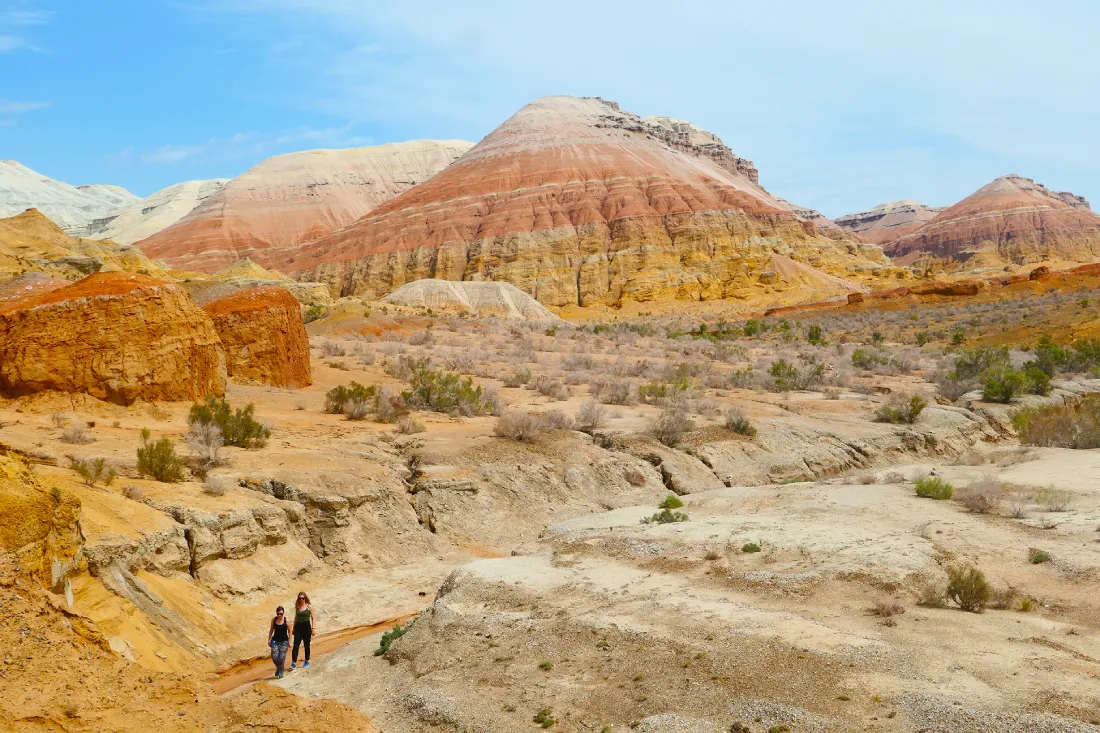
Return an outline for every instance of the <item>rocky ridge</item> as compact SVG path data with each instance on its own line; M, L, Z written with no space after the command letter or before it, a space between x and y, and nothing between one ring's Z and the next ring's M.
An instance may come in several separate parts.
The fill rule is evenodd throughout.
M846 266L886 262L875 248L851 240L841 245L821 235L815 225L802 220L758 186L754 168L699 130L649 122L599 98L547 97L528 104L442 173L380 207L357 222L264 264L329 284L335 293L379 298L406 283L420 279L509 281L547 306L619 305L625 299L637 301L688 299L748 298L761 292L757 280L775 254L841 273Z
M220 190L229 179L212 179L188 181L167 187L99 218L91 220L82 231L80 235L97 240L109 240L122 244L130 244L148 237L173 224Z
M533 298L509 283L461 281L457 282L433 279L416 280L402 286L381 300L386 303L443 312L464 313L484 317L499 317L510 319L557 322L562 320Z
M41 211L69 234L81 235L89 221L131 204L140 198L120 187L105 185L75 186L49 178L13 160L0 160L0 217L9 217L17 215L30 208L35 208Z
M845 215L837 218L834 223L868 243L883 244L903 236L917 229L943 211L943 207L930 207L915 201L905 200L881 204L867 211Z

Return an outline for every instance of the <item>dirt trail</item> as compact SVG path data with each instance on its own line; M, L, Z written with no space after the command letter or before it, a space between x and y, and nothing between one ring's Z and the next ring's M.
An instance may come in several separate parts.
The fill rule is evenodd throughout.
M311 642L311 658L315 660L339 648L352 641L380 632L388 630L395 625L403 625L420 613L416 612L386 619L375 623L350 627L318 636ZM272 677L273 667L269 654L242 660L218 673L218 678L211 683L217 694L224 695L246 685ZM289 652L288 654L288 673L289 669Z

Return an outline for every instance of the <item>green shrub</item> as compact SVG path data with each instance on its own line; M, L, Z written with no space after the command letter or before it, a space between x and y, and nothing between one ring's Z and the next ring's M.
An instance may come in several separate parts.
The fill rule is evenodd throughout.
M741 549L744 554L750 554L757 553L761 551L761 547L758 543L754 543L750 542L743 545Z
M1041 564L1050 562L1052 558L1047 552L1036 549L1031 549L1029 552L1029 562L1033 564Z
M976 613L982 612L988 604L992 595L992 590L981 571L971 566L956 566L948 569L948 583L946 593L947 598L958 605L963 610Z
M303 321L307 324L322 318L327 314L327 309L318 304L316 304L308 307L303 315ZM369 311L367 311L367 315L369 318Z
M682 500L677 496L673 494L669 494L658 506L659 509L678 509L684 506Z
M964 331L960 329L956 329L952 334L951 341L953 345L961 345L966 340L966 335Z
M368 403L373 403L377 394L377 388L373 385L365 386L353 380L349 385L340 385L329 390L326 394L325 412L333 414L344 414L349 405L355 402Z
M149 429L143 429L141 434L143 445L137 449L137 470L143 475L150 476L158 481L170 483L181 481L184 474L184 462L175 452L173 441L167 438L162 438L152 443Z
M73 458L71 464L72 469L79 475L87 486L92 487L101 482L109 486L117 476L116 471L107 465L105 458L99 458L83 460Z
M391 630L383 633L380 640L379 646L374 652L374 656L382 656L387 652L393 642L402 636L407 632L407 628L398 625L394 625Z
M1002 403L1006 404L1012 401L1019 392L1024 391L1028 383L1025 373L1009 368L987 374L983 386L983 399L988 402Z
M552 717L550 708L546 707L537 711L533 718L533 722L538 723L543 728L551 728L557 721Z
M766 330L766 325L755 319L750 319L745 324L743 329L745 337L752 337L757 335Z
M427 359L414 360L409 366L409 379L410 389L402 393L405 403L414 408L465 416L485 414L493 411L494 407L480 386L475 385L471 377L461 377L457 374L431 369Z
M915 336L915 340L917 345L921 347L925 345L930 341L930 337L928 333L924 331L919 331Z
M215 425L221 429L224 444L249 449L256 449L264 446L270 434L271 430L254 419L254 405L250 403L245 407L233 410L226 399L208 395L205 404L192 404L188 418L188 424Z
M877 366L884 365L888 363L887 357L879 352L869 351L862 349L857 349L852 352L851 361L852 365L856 368L866 370L870 370Z
M919 395L907 397L899 394L893 396L876 411L875 418L878 422L914 424L927 405L927 400Z
M808 327L807 338L808 342L813 345L820 345L824 344L823 331L821 325L814 324Z
M952 485L944 481L939 477L935 476L921 477L915 481L915 490L918 497L940 500L946 500L952 498L954 491Z
M646 524L654 523L659 524L676 523L689 521L689 517L686 513L680 512L675 512L665 507L662 511L655 513L650 517L641 520L641 523Z

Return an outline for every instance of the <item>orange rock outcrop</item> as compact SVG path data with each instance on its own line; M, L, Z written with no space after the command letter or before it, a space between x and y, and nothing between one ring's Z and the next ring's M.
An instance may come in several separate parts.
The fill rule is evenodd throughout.
M281 387L297 388L311 385L309 344L298 302L286 289L269 286L242 290L209 303L203 307L211 319L225 349L227 373L231 377Z
M331 285L334 293L380 297L411 281L426 279L507 281L549 306L620 305L625 298L635 301L746 298L780 283L761 283L756 276L771 269L773 256L779 255L842 275L848 266L886 262L878 248L850 240L835 242L760 187L752 163L736 156L715 136L688 123L660 118L641 118L599 98L547 97L527 105L437 176L380 206L353 224L263 264Z
M997 179L960 202L943 211L911 233L883 245L884 251L897 262L908 264L927 259L951 262L975 261L986 264L1038 262L1045 259L1075 262L1090 262L1100 257L1100 217L1089 209L1087 201L1070 193L1052 191L1028 178L1011 175Z
M198 400L209 394L223 395L227 377L224 352L213 323L180 286L142 275L115 272L95 274L69 285L0 304L0 395L17 396L48 390L84 393L118 404L129 404L137 400Z

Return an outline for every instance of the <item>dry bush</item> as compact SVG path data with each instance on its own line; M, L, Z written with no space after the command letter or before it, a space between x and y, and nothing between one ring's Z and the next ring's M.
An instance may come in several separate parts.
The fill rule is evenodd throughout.
M395 432L407 435L420 433L426 430L424 424L416 420L410 416L406 415L398 420L395 427Z
M605 426L608 418L606 408L598 402L590 400L584 403L579 410L574 421L575 427L578 430L590 434Z
M738 434L753 438L757 432L756 428L751 424L744 411L736 407L732 407L727 409L724 415L723 425L726 429Z
M927 405L927 400L919 395L906 396L901 394L893 394L886 403L881 406L875 413L875 421L897 424L914 424Z
M224 444L223 433L220 426L211 422L196 422L191 423L188 431L184 437L184 441L195 453L198 461L204 468L220 464L220 452Z
M838 400L841 398L842 392L839 388L833 387L827 387L824 391L824 395L825 399L830 400Z
M497 419L494 429L494 435L512 440L524 442L533 442L542 434L544 427L542 419L537 415L531 412L507 411Z
M346 356L346 351L343 346L332 340L325 340L321 342L319 349L320 348L321 355L327 358L338 357Z
M879 480L877 475L871 472L866 472L861 474L857 478L857 483L864 485L870 485L877 484Z
M638 392L633 383L627 380L608 378L597 378L591 382L590 389L592 396L600 402L605 404L620 405L632 405L638 403Z
M55 412L50 415L50 419L54 427L60 429L66 427L69 423L69 418L62 412Z
M871 613L877 616L885 618L891 618L898 615L904 614L906 610L904 606L896 599L878 599L870 609Z
M1004 610L1012 608L1015 604L1019 592L1010 586L1003 589L997 590L992 592L989 600L990 607L1000 610Z
M980 479L971 483L957 493L956 498L969 512L983 514L995 511L1004 497L1005 491L999 480L992 474L987 474Z
M532 373L530 369L526 367L518 367L512 375L506 377L502 380L505 387L510 388L518 388L528 384L532 378Z
M534 390L541 395L556 401L563 401L568 399L570 395L568 388L560 381L547 376L538 376L534 382Z
M405 416L409 411L402 395L397 393L390 386L383 386L375 395L373 403L374 419L381 423L392 423Z
M1055 488L1051 486L1036 490L1034 496L1034 500L1045 512L1063 512L1068 511L1076 497L1072 492Z
M946 604L946 587L939 581L934 579L926 578L919 582L916 589L917 603L920 606L930 608L943 608Z
M985 578L984 573L973 566L956 566L948 569L948 583L945 596L965 611L977 613L981 613L989 603L993 595L992 589Z
M355 421L363 420L370 414L372 405L367 400L356 398L351 398L343 405L343 412L347 419Z
M86 444L94 442L95 438L91 434L86 426L77 424L73 424L63 432L59 439L61 442L69 444Z
M675 447L681 443L686 434L695 429L695 424L682 409L673 407L663 410L659 416L650 423L648 430L659 442L670 447Z
M882 478L882 482L888 484L899 484L905 482L905 477L900 472L892 471L885 474Z
M223 477L207 476L203 484L203 493L214 496L223 496L228 493L229 487L229 481Z
M410 346L419 346L434 345L433 335L431 329L426 329L424 330L415 332L408 337L406 341Z
M986 457L979 453L975 452L971 452L959 457L954 463L954 465L965 466L976 466L985 465L987 461Z

